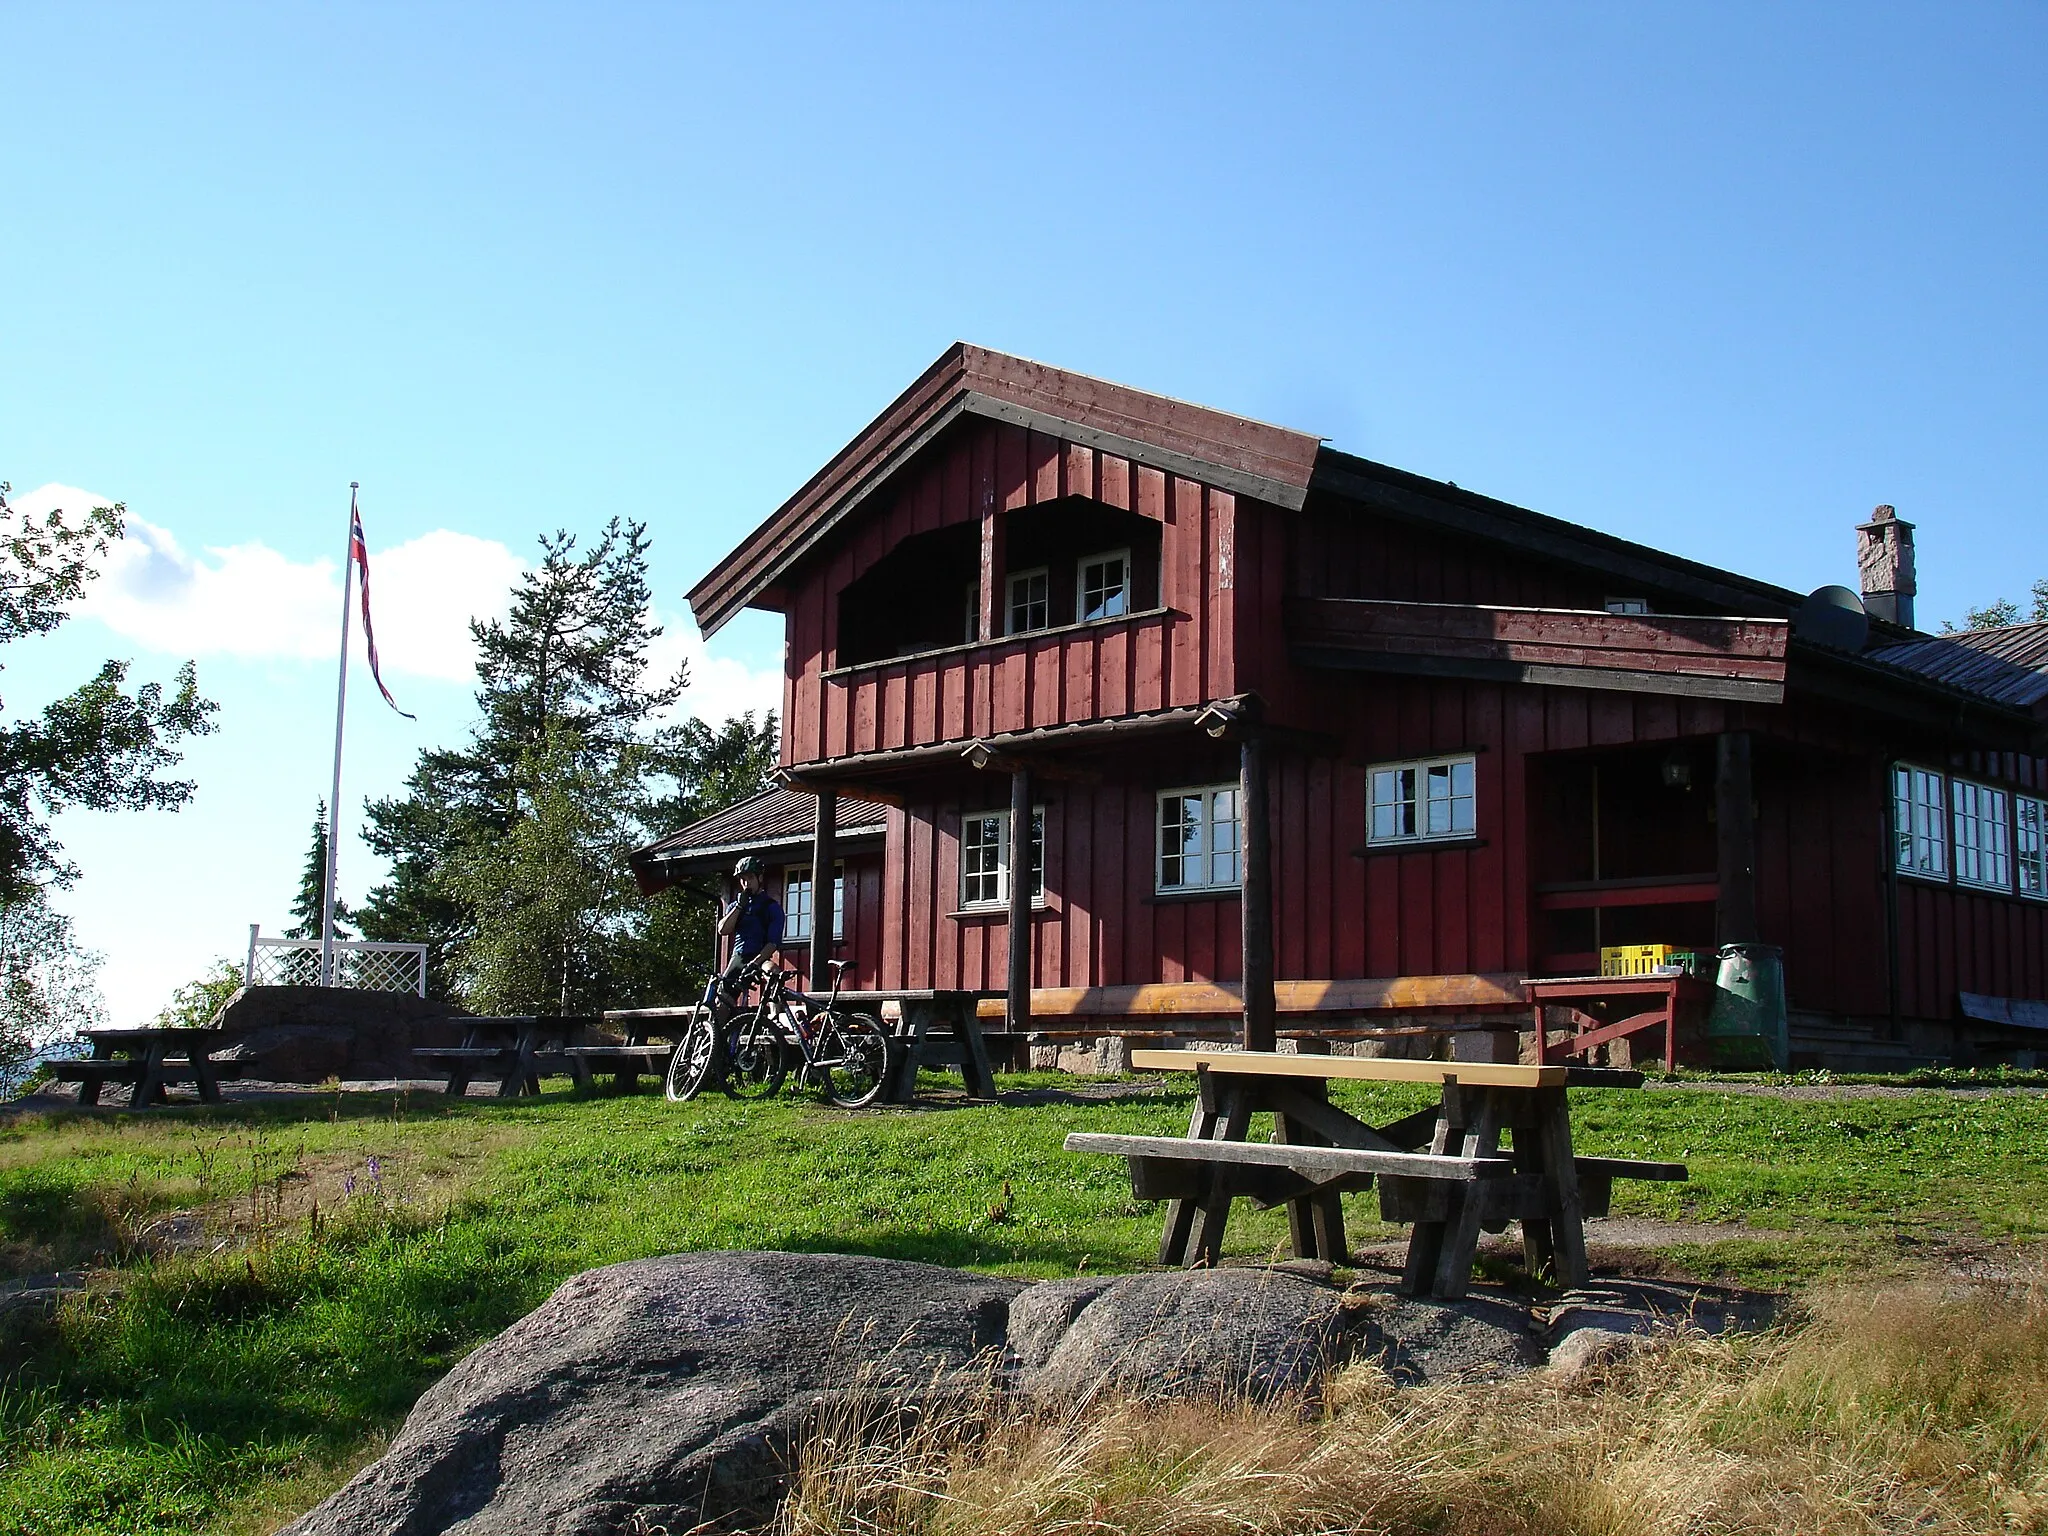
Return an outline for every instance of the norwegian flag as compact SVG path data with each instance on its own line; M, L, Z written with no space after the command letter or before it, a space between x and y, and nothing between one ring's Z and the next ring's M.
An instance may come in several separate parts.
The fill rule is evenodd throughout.
M370 601L370 575L365 539L359 513L352 506L352 522L350 540L350 555L360 571L360 609L368 660L373 679L386 703L401 716L410 720L416 717L400 708L381 678L377 646L372 625Z

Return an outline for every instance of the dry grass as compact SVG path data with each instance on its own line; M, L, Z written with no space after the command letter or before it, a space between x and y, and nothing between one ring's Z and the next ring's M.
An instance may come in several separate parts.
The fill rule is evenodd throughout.
M1824 1293L1796 1326L1753 1339L1660 1338L1599 1372L1566 1381L1543 1375L1482 1387L1396 1389L1375 1370L1356 1366L1335 1379L1320 1409L1191 1403L1152 1408L1131 1404L1054 1416L983 1411L881 1442L841 1431L812 1441L777 1536L1095 1536L1251 1536L1255 1533L1456 1533L1460 1536L1674 1536L1711 1533L2048 1533L2048 1297L2039 1285Z

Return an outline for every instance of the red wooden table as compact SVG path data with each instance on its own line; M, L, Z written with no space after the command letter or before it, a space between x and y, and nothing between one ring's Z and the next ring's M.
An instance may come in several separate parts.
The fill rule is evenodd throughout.
M1587 1054L1602 1044L1661 1029L1663 1058L1667 1072L1679 1066L1681 1055L1696 1054L1696 1021L1712 998L1712 983L1683 972L1621 977L1578 977L1526 979L1521 984L1532 1011L1538 1063ZM1554 1046L1547 1041L1546 1008L1561 1008L1572 1014L1578 1033Z

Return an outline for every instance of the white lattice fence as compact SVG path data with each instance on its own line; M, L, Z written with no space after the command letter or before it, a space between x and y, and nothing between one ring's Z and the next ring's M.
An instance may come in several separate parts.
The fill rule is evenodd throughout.
M261 937L258 924L251 926L244 985L295 986L330 986L360 990L407 992L424 998L426 990L427 945L337 939L333 946L333 976L322 983L322 941Z

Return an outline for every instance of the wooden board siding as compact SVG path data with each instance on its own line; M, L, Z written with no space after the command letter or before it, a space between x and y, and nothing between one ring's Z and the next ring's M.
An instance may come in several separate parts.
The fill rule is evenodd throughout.
M1961 991L2015 999L2048 1000L2048 902L1903 876L1898 879L1898 914L1901 939L1901 1011L1908 1017L1950 1019L1957 1018ZM2048 797L2048 758L1989 752L1938 754L1922 752L1902 755L1920 763L2021 794Z
M1667 592L1617 589L1598 575L1360 511L1290 510L1025 427L972 417L954 423L790 577L783 759L786 766L1201 703L1255 689L1273 722L1334 738L1330 749L1271 754L1276 964L1282 982L1533 973L1558 906L1594 903L1641 928L1712 922L1712 889L1662 890L1625 907L1611 890L1544 900L1542 766L1578 754L1710 750L1720 731L1753 733L1759 807L1756 900L1761 937L1784 947L1793 1007L1879 1020L1890 1012L1885 765L1897 756L2042 793L2048 766L2040 757L1952 757L1945 742L1804 692L1795 666L1790 704L1300 668L1289 653L1288 608L1304 598L1596 610L1612 597L1640 597L1700 624L1699 604ZM837 671L838 593L907 538L1076 496L1159 526L1159 611ZM1101 781L1046 780L1048 905L1031 919L1035 986L1068 991L1235 984L1239 971L1237 898L1162 899L1153 895L1157 790L1229 781L1232 755L1199 737L1164 746L1089 745L1084 756ZM889 814L889 857L848 871L859 986L1001 989L1008 964L1003 914L957 915L961 796L1004 802L1000 775L978 781L953 765L891 781L906 803ZM1953 1019L1959 992L2048 999L2048 903L1898 881L1900 1011L1906 1018ZM1366 847L1368 766L1467 751L1477 754L1478 837L1466 846ZM983 593L988 616L1001 613L1000 592Z
M1791 1006L1874 1019L1888 1013L1882 775L1852 722L1812 706L1795 721L1764 706L1390 677L1348 684L1322 706L1342 726L1343 756L1277 752L1272 760L1277 968L1282 981L1530 973L1536 960L1530 848L1524 835L1532 761L1614 745L1707 743L1724 728L1758 732L1759 917L1764 940L1784 946ZM1239 970L1236 897L1162 898L1153 895L1157 790L1228 780L1227 765L1185 755L1134 779L1046 783L1048 903L1032 917L1035 986L1066 989L1236 982ZM1002 913L957 914L960 790L890 812L891 857L859 886L861 985L1001 988L1008 960ZM2048 905L1901 881L1903 1010L1909 1017L1952 1018L1958 989L2015 997L2048 997ZM1367 770L1371 763L1467 750L1477 753L1478 839L1470 845L1391 851L1366 847ZM2037 759L2008 765L2018 785L2042 772ZM1003 784L991 774L984 799L996 808Z
M859 753L1201 703L1235 689L1230 565L1238 498L1223 491L1019 427L972 419L960 423L908 469L856 524L799 572L789 592L782 763L793 766ZM1161 611L838 671L835 653L841 591L905 539L940 527L980 521L984 510L1013 511L1081 495L1161 523Z

